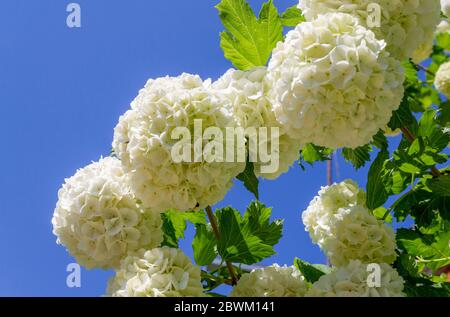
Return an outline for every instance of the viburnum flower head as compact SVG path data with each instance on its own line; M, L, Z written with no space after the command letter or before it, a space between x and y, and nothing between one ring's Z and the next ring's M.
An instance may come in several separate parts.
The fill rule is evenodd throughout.
M374 33L358 24L357 19L345 13L331 13L319 16L315 21L302 23L288 33L284 42L280 42L275 49L268 68L268 78L272 86L271 94L277 119L283 125L290 136L304 142L332 148L346 147L355 148L370 142L375 134L389 122L393 111L397 109L403 96L404 71L399 62L389 56L385 49L385 41L375 39Z
M450 17L450 0L440 0L441 8L442 12L448 17Z
M448 98L450 98L450 62L447 62L441 65L436 73L434 84L437 90L441 93Z
M321 277L318 281L314 283L312 287L308 292L306 296L313 297L406 297L403 292L404 286L404 281L395 269L384 263L379 264L373 263L370 267L358 260L354 260L349 262L346 266L339 267L330 273ZM376 269L371 268L378 265L381 276L379 285L371 285L371 283L377 283L376 279L371 280L370 273L376 274Z
M122 168L119 159L108 157L79 170L74 176L68 179L59 191L58 196L59 197L52 221L54 234L58 237L58 242L66 247L71 255L75 257L78 263L89 269L94 268L102 268L106 269L118 267L121 259L131 252L144 248L153 248L159 246L162 241L162 222L160 214L147 209L142 209L137 203L128 183L128 179Z
M375 218L364 205L363 197L365 196L363 191L357 188L357 184L347 181L321 190L318 197L313 200L302 216L305 228L310 234L313 241L319 245L334 266L342 266L353 260L357 259L367 263L392 263L396 257L395 246L396 248L394 231L382 221Z
M277 121L272 104L268 97L268 92L271 84L266 79L267 71L267 67L257 67L248 71L243 71L232 69L228 70L219 80L213 83L213 88L230 100L233 108L233 112L239 126L245 129L255 128L257 134L263 134L262 130L257 130L260 128L267 128L267 142L261 142L262 138L258 135L259 147L264 147L272 158L278 160L278 168L274 171L267 172L261 168L269 163L263 161L255 149L252 151L258 159L254 163L256 175L269 179L277 179L281 174L286 173L298 158L301 146L301 142L288 136L285 132L283 126ZM278 128L279 134L272 134L272 128ZM278 146L274 146L275 138L277 138ZM245 136L250 137L249 132Z
M433 44L434 37L432 40L419 46L413 53L412 55L412 59L414 63L419 64L423 61L429 58L433 51Z
M320 245L332 265L339 266L344 265L351 260L357 259L367 263L393 263L396 258L396 252L395 235L393 229L380 220L371 215L366 207L359 205L352 205L345 208L340 208L332 220L333 226L329 232L330 235L325 237Z
M115 132L113 147L116 153L121 160L125 170L130 174L132 188L143 205L162 212L169 209L184 211L200 209L216 203L222 199L232 185L232 180L244 170L246 162L228 162L209 161L203 157L197 158L194 149L198 146L205 146L209 141L201 137L196 139L195 124L196 120L200 120L202 130L200 134L210 127L218 128L223 134L223 143L217 145L226 147L226 128L236 126L229 101L225 98L214 92L209 81L203 82L200 77L183 73L180 77L167 77L149 80L131 105L132 109L122 116ZM178 162L173 159L172 151L176 145L180 145L180 139L174 139L172 133L174 129L185 127L189 132L189 142L184 143L191 155L188 162ZM234 153L245 152L245 139L242 135L242 140L235 140L236 147Z
M304 297L307 291L307 283L298 269L293 266L289 267L285 266L281 267L275 263L274 265L264 268L256 269L249 273L243 274L241 278L230 294L230 297Z
M142 249L134 254L130 255L121 262L120 268L116 271L116 275L109 281L108 285L107 294L114 297L203 297L203 288L201 282L200 268L194 265L186 255L179 249L163 247L146 251Z
M300 0L299 7L309 22L322 14L333 12L347 13L352 15L358 19L359 23L373 31L378 39L386 41L388 51L395 59L404 60L410 58L416 49L433 38L436 27L440 21L440 5L439 0L416 0L410 1L398 0Z
M322 187L318 194L310 203L307 209L302 214L302 219L306 230L309 231L311 238L314 243L321 244L331 235L330 233L334 224L332 221L337 219L335 216L339 213L339 209L354 205L364 205L366 198L365 192L359 188L358 184L351 180L346 180L340 183L336 183L330 186Z

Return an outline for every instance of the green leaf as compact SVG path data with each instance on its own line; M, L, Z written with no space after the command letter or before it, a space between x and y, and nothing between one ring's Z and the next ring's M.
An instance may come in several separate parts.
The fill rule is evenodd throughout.
M255 174L254 169L254 164L251 162L247 160L246 166L244 171L236 177L239 180L243 183L246 189L254 195L256 199L259 199L259 181Z
M330 157L334 150L323 147L317 146L313 144L309 143L304 146L301 151L299 164L303 170L305 170L305 166L304 166L303 162L305 162L312 166L314 162L321 162L325 161L330 160Z
M217 218L219 226L220 235L220 239L218 242L218 251L223 260L251 265L259 262L263 259L269 257L275 253L272 246L263 243L263 241L257 236L253 234L245 225L239 212L230 207L226 207L217 211Z
M204 224L198 224L194 227L196 228L196 233L192 243L194 257L196 264L202 266L211 264L217 256L216 248L217 240L213 233L212 229L208 226Z
M343 148L342 153L347 162L351 162L356 169L363 167L366 163L370 161L370 153L372 150L372 146L369 144L357 148L355 149Z
M313 283L314 283L319 280L321 276L325 275L331 272L331 268L328 267L323 265L319 266L311 264L298 258L295 258L294 262L294 266L299 270L308 282Z
M392 223L392 215L388 211L387 209L383 207L380 207L372 211L373 214L377 219L385 221L385 222Z
M381 150L378 155L372 164L369 171L367 185L367 197L366 204L369 209L373 210L379 207L386 202L389 196L388 192L383 181L383 169L385 161L389 159L389 153L385 150Z
M444 232L436 236L423 235L416 231L408 229L399 229L397 232L397 240L399 247L406 251L408 254L416 256L419 262L424 263L429 268L435 270L450 264L450 232Z
M411 112L409 104L411 103L415 103L416 102L412 97L405 94L405 95L400 105L399 109L393 112L393 115L388 125L390 129L395 130L403 127L407 127L417 122L416 121L416 120Z
M194 224L206 224L206 220L204 212L182 212L171 210L161 214L163 222L163 241L162 245L177 248L178 244L180 238L184 238L184 233L186 229L186 221L189 221Z
M427 182L427 186L432 190L434 194L441 196L450 197L450 175L443 175L435 179L432 179Z
M281 16L281 21L284 26L289 27L294 27L301 23L305 21L305 17L303 16L302 12L296 5L293 6L288 8Z
M245 0L223 0L215 7L218 9L221 20L227 31L221 33L221 46L227 59L231 61L235 67L241 70L248 70L258 66L264 66L270 57L272 50L283 37L283 26L277 10L272 0L269 1L263 5L258 19L255 15L250 6Z
M399 169L404 172L406 173L413 174L419 174L421 171L421 169L409 163L404 163L400 165Z
M244 230L248 230L254 235L261 239L261 241L265 244L272 246L276 245L279 241L282 235L283 225L283 220L275 220L274 222L270 222L270 218L272 213L272 208L267 207L263 204L257 201L255 201L250 203L244 215L243 224L244 222Z
M381 150L387 150L389 145L388 142L387 138L383 131L381 129L373 138L372 144L376 147Z

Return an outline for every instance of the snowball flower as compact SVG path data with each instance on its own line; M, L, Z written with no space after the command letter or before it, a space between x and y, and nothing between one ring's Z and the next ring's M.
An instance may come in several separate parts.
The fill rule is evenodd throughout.
M396 257L395 246L395 235L393 230L382 221L378 220L369 212L361 198L364 197L364 192L356 187L353 182L347 181L321 190L318 197L313 200L302 216L306 231L310 232L312 240L320 246L333 265L337 266L346 265L349 261L357 259L367 263L392 263Z
M94 268L102 268L106 269L118 267L120 260L130 252L143 248L153 248L159 246L162 241L162 222L160 214L140 207L136 202L133 194L128 184L128 180L121 166L120 161L114 158L108 157L79 170L74 176L66 180L58 194L59 198L52 221L54 234L58 237L58 242L66 247L71 255L75 257L78 263L89 269Z
M440 66L436 74L434 84L437 90L448 98L450 98L450 62L446 62Z
M153 249L148 251L140 250L135 254L129 256L122 261L120 268L108 284L107 295L115 297L199 297L203 296L203 290L201 282L200 268L192 264L190 260L181 250L167 247Z
M392 56L400 60L408 59L418 47L428 42L433 37L436 27L440 21L440 5L439 0L415 0L409 1L397 0L300 0L299 7L309 22L322 14L333 12L347 13L356 17L361 24L370 28L378 39L386 41L388 50ZM376 26L377 18L377 12L373 10L374 5L378 5L380 10L380 27Z
M332 13L319 16L315 21L302 23L288 33L284 42L280 42L275 49L268 68L268 79L272 84L271 94L277 119L283 125L290 136L304 142L332 148L346 147L353 148L369 143L374 135L389 122L393 111L397 109L403 96L404 71L399 62L389 56L385 49L385 43L376 39L374 33L359 25L357 20L348 14Z
M353 205L345 208L341 208L331 221L334 225L330 229L329 236L325 237L320 245L329 259L330 263L336 266L344 265L351 260L357 259L367 263L393 263L396 258L396 252L395 235L393 229L369 213L368 209L360 205Z
M333 220L337 220L335 216L339 213L339 209L354 205L364 205L366 198L365 192L358 187L358 184L351 180L346 180L343 182L326 187L322 187L317 196L311 201L307 209L302 214L302 219L306 229L309 233L314 243L321 244L331 235L332 226L334 225Z
M433 51L433 38L430 42L424 43L419 46L413 53L412 55L412 59L414 63L419 64L423 61L429 58Z
M301 146L300 141L293 139L286 134L283 127L276 119L273 107L267 95L270 83L265 80L267 72L266 67L258 67L249 71L243 71L231 69L226 72L220 79L213 84L213 88L230 100L233 108L233 112L239 126L245 129L255 128L259 136L266 133L258 129L267 127L267 142L263 142L259 143L259 147L267 148L267 153L273 155L278 161L278 168L274 171L265 171L260 168L268 164L261 161L260 156L255 163L255 173L259 176L269 179L275 179L288 170L298 158ZM271 128L279 128L279 134L271 135ZM278 149L275 147L272 153L272 147L276 137L278 137ZM248 138L250 133L245 134Z
M304 297L307 291L307 283L297 268L293 266L289 267L285 266L281 267L276 264L260 269L256 269L249 273L243 274L241 278L230 294L231 297Z
M379 281L381 285L373 285L374 279L368 275L374 273L373 269L360 261L356 260L343 267L338 268L330 273L321 277L318 281L314 283L312 287L309 291L306 296L311 297L406 297L403 292L404 286L404 281L395 269L384 263L379 264L380 268L381 277Z
M236 126L229 101L213 91L209 82L203 82L198 76L183 74L178 77L167 77L148 81L131 105L132 109L122 116L115 130L113 146L125 169L130 175L131 185L136 195L144 206L161 212L170 209L183 211L200 209L218 202L223 198L232 185L232 180L244 170L246 163L212 161L201 154L211 142L201 135L208 127L217 127L223 135L222 141L213 137L214 145L222 148L224 154L227 149L225 128ZM175 139L176 135L171 135L175 128L184 127L189 133L186 140ZM181 155L180 144L187 149L188 159L181 162L174 160L173 152ZM242 140L236 140L235 145L243 144L241 148L232 148L233 152L245 151L245 140L242 136ZM202 125L197 138L194 119Z
M437 29L437 33L450 33L450 25L448 21L447 20L443 20L438 26Z
M448 17L450 17L450 0L440 0L441 7L442 13L443 13Z

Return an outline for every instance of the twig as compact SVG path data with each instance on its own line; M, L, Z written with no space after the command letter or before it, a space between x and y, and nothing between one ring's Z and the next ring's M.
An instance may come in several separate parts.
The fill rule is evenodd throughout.
M431 71L425 67L419 64L416 64L417 67L421 70L432 76L435 76L435 73Z
M217 220L210 206L206 206L206 213L208 217L211 224L212 229L215 236L218 241L220 240L220 233L218 227ZM232 285L236 285L238 280L237 276L234 270L232 263L228 261L226 261L226 265L230 274L231 278L231 283Z

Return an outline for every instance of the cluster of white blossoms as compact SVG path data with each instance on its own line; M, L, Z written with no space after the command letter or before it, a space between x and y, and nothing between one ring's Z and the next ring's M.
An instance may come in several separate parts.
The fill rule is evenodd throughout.
M296 28L288 33L284 42L280 42L275 49L268 68L268 80L272 83L271 96L277 119L283 125L290 136L304 142L332 148L346 147L353 148L369 143L374 135L389 122L393 111L397 109L403 96L404 71L399 61L389 56L385 49L385 41L375 39L374 33L359 24L357 19L345 13L331 13L318 16L315 20L299 24Z
M79 170L74 176L68 179L58 193L59 198L52 221L54 233L58 238L58 243L63 244L79 263L87 268L115 268L128 253L144 248L153 248L159 246L162 241L162 222L160 214L140 207L137 203L128 183L127 177L122 168L120 161L114 158L104 158L99 161Z
M379 281L380 285L371 285L370 281L376 283L376 280L372 281L369 275L371 273L368 269L367 265L358 260L351 261L345 266L340 267L328 274L323 276L316 282L312 286L306 295L309 297L404 297L403 288L404 290L404 281L397 271L387 264L381 262L380 267L381 277Z
M248 71L243 71L232 69L228 70L219 80L213 83L213 88L230 100L233 108L233 114L239 126L245 129L256 128L256 132L259 133L258 128L267 128L267 142L262 142L259 135L259 146L267 149L269 154L271 154L272 144L278 138L278 147L273 147L279 162L278 169L274 172L261 172L261 166L266 164L262 163L259 156L255 163L255 171L256 175L269 179L275 179L282 174L288 171L289 169L298 158L301 146L301 142L288 136L285 132L283 126L276 120L272 102L268 99L268 94L270 87L270 82L266 80L267 70L265 67L258 67ZM279 134L273 135L270 128L279 128ZM246 137L251 136L247 132Z
M243 274L239 281L230 294L230 297L304 297L308 289L308 284L298 269L293 266L289 267L285 266L281 267L275 263L274 265L264 268L256 269L249 273Z
M246 162L207 162L204 157L196 158L195 146L203 147L208 141L199 136L200 144L195 140L195 119L201 120L202 132L209 127L216 127L223 130L223 144L218 144L226 148L225 128L237 126L228 100L212 89L210 82L203 82L200 77L183 73L180 77L168 77L149 80L131 105L132 109L122 116L115 130L113 147L130 177L133 190L144 206L161 212L171 209L183 211L200 209L218 202L223 198L232 185L232 180L244 170ZM190 162L174 162L172 154L173 147L181 140L173 140L172 132L179 127L186 127L190 133L189 142L185 144L191 151ZM245 144L245 140L235 140L236 144ZM243 149L237 148L235 153Z
M424 43L419 46L413 53L412 56L412 61L417 64L419 64L423 61L429 58L433 51L433 49L434 41L433 43L434 37L430 42Z
M353 205L341 209L332 221L334 225L331 229L330 236L327 237L320 246L324 250L330 261L333 265L338 266L345 265L350 259L358 259L366 263L393 263L396 257L396 252L395 235L393 229L385 224L382 220L377 220L374 216L369 213L366 207L359 205Z
M343 0L339 1L333 0L300 0L299 6L308 21L312 20L325 13L334 12L347 13L352 15L357 18L360 24L369 28L373 31L378 39L387 41L387 50L395 58L402 60L410 58L415 50L421 46L429 42L433 37L436 27L440 21L440 16L441 6L439 0L415 0L411 1L399 0ZM379 5L380 13L373 9L374 4ZM380 18L380 26L376 27L377 18Z
M434 84L437 90L441 93L448 98L450 98L450 62L448 62L441 65L436 73Z
M450 17L450 0L440 0L441 7L442 13L446 15L448 17Z
M203 297L203 288L201 282L200 268L192 264L191 260L180 250L166 247L149 250L139 250L135 255L130 255L121 262L120 268L109 282L107 292L108 296L119 297Z
M313 242L319 245L334 266L342 266L353 260L360 260L366 263L386 263L390 264L396 259L394 230L382 221L375 218L365 206L365 193L352 181L348 180L342 183L323 188L310 204L308 208L303 212L302 216L305 228L309 232Z
M323 187L318 194L310 203L307 209L302 214L302 219L306 229L308 231L313 242L320 245L332 235L331 231L332 231L335 224L334 222L340 219L335 216L339 214L340 209L345 208L351 205L362 205L365 203L366 195L364 191L360 189L358 185L353 180L344 180L346 181L331 186Z

